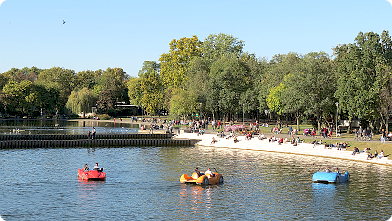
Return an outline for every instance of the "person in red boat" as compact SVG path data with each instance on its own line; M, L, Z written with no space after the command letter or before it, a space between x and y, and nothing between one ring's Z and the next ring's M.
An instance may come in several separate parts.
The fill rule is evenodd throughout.
M83 170L82 168L83 173L85 171L89 171L89 168L87 164L85 164Z
M96 163L93 169L96 170L100 171L101 169L98 165L98 163Z

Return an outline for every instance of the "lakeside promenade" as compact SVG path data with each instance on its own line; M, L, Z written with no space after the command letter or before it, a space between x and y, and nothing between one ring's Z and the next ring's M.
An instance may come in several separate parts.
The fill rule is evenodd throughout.
M380 159L375 158L368 160L367 157L367 153L362 152L361 154L352 155L352 151L344 150L338 150L335 148L328 149L323 145L316 145L308 143L300 143L299 145L295 146L289 143L284 143L280 145L276 142L268 142L268 139L260 140L256 137L246 141L245 136L238 136L239 142L234 143L233 139L219 138L216 134L216 132L211 129L206 129L205 134L200 136L196 133L181 133L174 137L174 139L185 139L198 140L197 145L212 147L227 148L274 152L279 153L314 156L318 157L331 158L377 164L392 166L392 161L387 156ZM328 138L320 138L327 143L332 143L344 141L354 141L354 139L349 139L335 138L332 139ZM151 122L134 122L129 119L124 119L121 121L116 121L116 123L127 123L145 125L151 124ZM277 138L289 136L286 134L278 134L266 133L265 136L268 137L272 135L276 136ZM294 137L298 137L302 140L305 138L310 138L303 135L297 135ZM164 133L164 130L154 130L154 133ZM380 143L379 139L365 142ZM218 142L211 144L212 138L213 136ZM139 133L149 133L149 129L144 131L139 130ZM113 120L98 120L101 122L113 122ZM179 132L178 128L173 130L175 134ZM319 136L313 140L320 140ZM92 122L96 120L88 120ZM80 120L87 120L85 119L77 119Z
M228 137L221 138L215 134L207 133L203 135L198 135L198 133L182 133L175 137L175 139L194 139L199 140L196 145L212 147L226 148L250 150L283 153L321 157L356 161L376 164L392 166L392 161L388 157L367 159L367 153L363 152L353 155L351 151L343 150L339 150L336 148L330 148L332 149L325 148L325 145L316 145L308 143L300 143L296 146L289 143L283 143L279 145L277 141L273 142L269 142L268 139L259 140L256 136L250 140L246 140L244 136L238 136L238 142L235 144L233 138L225 139ZM212 143L213 137L218 142Z

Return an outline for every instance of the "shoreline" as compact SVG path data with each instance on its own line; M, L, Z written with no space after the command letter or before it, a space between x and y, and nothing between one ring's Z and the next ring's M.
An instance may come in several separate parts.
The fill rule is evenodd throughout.
M352 151L342 150L337 150L337 148L328 149L323 145L316 145L308 143L299 143L296 147L289 143L284 143L280 145L276 142L268 142L268 139L258 140L258 138L253 138L250 140L245 140L245 136L238 136L238 142L234 143L233 139L220 138L215 135L211 134L206 134L198 136L197 133L182 133L173 139L186 139L199 140L196 145L211 147L215 147L235 149L239 149L260 151L301 155L345 160L354 161L377 164L381 165L392 166L392 160L389 160L387 156L380 159L376 158L371 159L367 161L367 154L363 153L352 155ZM213 136L217 141L216 143L211 143Z

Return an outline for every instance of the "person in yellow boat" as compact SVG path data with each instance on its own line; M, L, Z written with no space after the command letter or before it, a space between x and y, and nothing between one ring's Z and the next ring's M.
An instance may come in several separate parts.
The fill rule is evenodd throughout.
M213 177L214 175L210 169L209 167L207 171L205 171L205 175L209 177Z
M196 172L199 178L202 174L203 175L196 166L195 170L195 174Z

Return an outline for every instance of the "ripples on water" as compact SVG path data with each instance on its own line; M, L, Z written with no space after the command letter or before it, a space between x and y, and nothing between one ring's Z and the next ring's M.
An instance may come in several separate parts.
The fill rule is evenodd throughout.
M143 220L147 219L166 220L180 219L201 220L209 219L228 220L333 220L341 219L348 220L386 220L391 217L391 184L392 180L391 167L330 159L246 150L235 150L223 148L193 147L157 147L139 148L131 148L63 149L44 149L0 150L0 165L1 169L0 216L6 220L47 220L51 219L62 220L76 219L83 220ZM225 183L221 185L204 186L179 184L179 177L184 173L190 174L196 166L203 170L209 167L215 167L224 177ZM331 168L338 167L342 170L348 170L351 175L351 182L347 184L315 184L311 182L313 173L328 166ZM77 169L88 163L91 167L98 161L107 173L107 181L91 182L77 181Z

